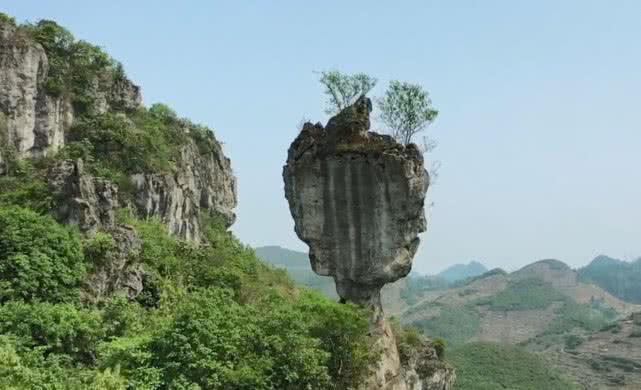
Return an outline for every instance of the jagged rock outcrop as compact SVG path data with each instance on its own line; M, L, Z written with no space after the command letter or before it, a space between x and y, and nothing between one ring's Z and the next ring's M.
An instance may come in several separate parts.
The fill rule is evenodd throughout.
M456 376L453 368L441 360L437 353L435 345L429 340L423 339L420 344L409 348L399 348L399 352L402 370L402 377L407 389L408 390L421 390L425 389L436 390L446 390L450 389L455 381Z
M85 171L83 160L77 160L64 160L52 167L49 171L47 181L55 202L53 211L54 216L58 221L67 225L76 226L83 232L93 235L99 228L108 229L115 225L114 213L118 205L118 187L108 180L94 177Z
M28 157L45 156L55 152L63 146L65 141L65 133L71 125L76 115L70 96L63 94L52 94L47 92L46 83L50 65L45 51L41 45L29 37L27 33L11 23L0 21L0 111L6 120L4 132L0 140L15 150L19 156ZM90 112L103 113L112 110L122 111L135 109L142 104L140 88L124 77L114 77L113 73L98 74L84 91L89 107L84 108ZM4 170L4 162L7 156L2 156L0 150L0 175Z
M428 377L421 382L423 387L408 387L393 335L382 313L380 291L383 286L407 275L419 243L418 233L425 231L424 201L429 182L429 176L424 168L422 154L414 144L403 146L387 136L369 132L371 101L363 96L357 102L330 119L326 127L307 123L289 148L287 162L283 171L286 195L295 224L296 234L309 245L312 268L317 274L334 277L338 294L343 299L372 309L370 332L373 340L373 347L381 353L378 363L374 366L368 383L363 384L363 389L387 389L391 390L449 388L451 381L444 380L444 387L426 387L430 382ZM450 378L445 373L434 371L434 375Z
M173 174L134 174L130 179L135 188L134 205L142 217L159 216L167 225L172 233L191 241L199 241L201 231L200 218L202 212L221 218L227 227L231 226L235 220L234 208L236 204L236 184L229 160L224 154L220 145L212 136L206 141L205 154L193 140L183 147L179 167Z
M46 95L44 88L49 66L46 54L42 46L33 41L12 24L0 22L0 112L6 117L4 142L13 147L21 155L41 156L47 154L60 148L64 141L64 128L70 124L73 116L70 106L66 100ZM0 173L2 172L3 160L7 158L0 155Z
M134 299L140 295L144 288L144 282L147 275L141 263L137 261L137 256L142 248L142 242L133 227L124 225L117 225L107 230L114 241L114 248L107 253L107 258L93 264L93 269L85 281L84 296L85 301L96 302L102 300L116 293L122 293L130 299Z
M85 282L85 300L94 301L103 299L117 292L123 292L132 300L142 292L145 273L141 264L134 260L143 246L133 227L115 224L115 211L118 207L118 189L116 185L105 179L94 177L85 171L83 160L64 160L53 166L49 171L47 177L48 186L54 199L53 215L61 223L72 226L77 226L81 232L90 237L94 236L99 229L107 233L114 239L114 247L108 252L108 258L93 263L91 272Z

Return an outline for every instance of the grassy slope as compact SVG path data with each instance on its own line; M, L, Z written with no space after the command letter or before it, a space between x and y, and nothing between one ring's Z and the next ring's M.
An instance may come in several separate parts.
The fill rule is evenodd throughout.
M454 388L458 390L491 390L500 389L523 390L546 390L579 389L572 382L564 378L550 366L535 355L518 347L489 343L470 343L449 351L447 359L457 368L457 380Z

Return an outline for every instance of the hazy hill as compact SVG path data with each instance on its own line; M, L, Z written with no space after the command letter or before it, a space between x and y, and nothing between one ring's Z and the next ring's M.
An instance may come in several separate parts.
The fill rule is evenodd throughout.
M626 301L633 303L641 304L641 258L631 262L627 262L601 255L597 257L589 264L578 271L579 280L595 284L619 298Z
M635 376L638 372L637 363L629 355L641 349L627 334L638 334L631 324L620 327L616 322L629 316L641 307L623 301L596 285L580 281L577 272L558 260L549 259L535 262L509 274L501 270L493 270L455 285L451 288L433 292L403 312L401 318L403 322L416 326L432 337L443 337L455 351L453 361L459 377L457 388L494 388L491 381L507 374L502 371L509 363L499 363L506 355L515 360L510 367L541 367L531 362L529 352L535 353L571 376L574 380L585 384L591 381L603 385L595 388L617 388L625 383L641 383ZM616 330L623 329L627 332L625 337L605 337L602 330L610 327ZM566 351L566 345L584 341L585 352L575 356L574 351ZM521 383L538 383L542 378L537 375L526 377ZM506 351L491 343L510 344L519 348ZM621 376L624 370L632 370L625 380ZM617 343L616 354L610 354L614 349L608 343ZM537 388L572 388L572 387L543 387ZM495 361L492 367L486 367L491 361ZM565 359L568 353L573 359Z
M619 316L628 315L639 307L622 301L595 285L583 283L577 280L577 273L566 265L556 260L544 260L529 265L511 274L500 272L488 272L484 276L474 278L464 285L436 292L404 311L402 317L404 322L416 325L428 334L449 339L450 343L459 344L469 341L489 341L511 343L520 343L542 334L548 335L551 343L552 336L575 330L585 332L596 330L612 321Z
M560 370L539 356L516 346L485 342L476 342L463 345L448 352L447 359L457 368L457 380L453 389L462 390L489 390L500 389L523 390L551 390L580 389L570 378L565 377Z
M277 246L265 246L255 248L256 256L275 266L286 270L297 284L317 290L332 298L338 298L335 289L335 284L332 278L317 275L312 270L307 253L288 249ZM385 286L382 291L382 300L387 314L396 315L427 296L439 290L447 288L450 284L444 279L437 276L424 276L411 273L407 277Z
M436 275L442 278L449 282L453 282L480 275L488 271L488 270L484 265L476 261L472 261L467 264L456 264L449 267Z
M320 276L314 273L311 267L307 253L288 249L277 246L265 246L255 248L256 255L263 260L279 268L285 269L297 284L308 287L321 292L331 298L337 299L338 297L335 288L335 283L331 277Z
M577 381L586 389L601 389L605 388L628 389L641 389L641 313L636 313L588 335L584 336L568 335L563 342L549 347L540 353L549 362Z

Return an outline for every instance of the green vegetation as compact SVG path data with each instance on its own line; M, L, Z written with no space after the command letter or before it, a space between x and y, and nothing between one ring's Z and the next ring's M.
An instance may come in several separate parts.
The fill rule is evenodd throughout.
M580 388L564 378L540 358L518 347L488 343L470 343L449 351L448 359L455 367L457 371L457 380L453 389L462 390L491 390L500 389L523 390L535 390L544 389L555 390L576 389Z
M0 24L9 24L14 26L16 25L15 18L12 17L4 13L0 12Z
M456 346L464 343L476 334L480 326L479 316L474 307L468 306L444 306L440 308L440 312L438 316L413 322L412 325L420 329L430 337L441 338L447 341L448 344Z
M432 123L438 114L438 111L433 108L431 100L427 92L419 85L394 80L390 82L388 88L383 96L378 103L383 123L387 126L390 131L392 136L400 143L404 145L409 145L416 134L425 130L428 125ZM429 151L437 145L432 142L425 141L425 151Z
M25 209L13 207L9 208L0 208L0 303L11 299L38 300L60 302L73 300L78 295L78 289L85 275L85 270L79 238L48 217L43 217L32 211Z
M407 305L411 306L417 303L420 297L427 292L435 290L445 289L450 285L447 281L439 277L429 276L418 276L411 273L406 277L405 282L400 291L400 297Z
M151 282L138 303L116 296L94 306L78 301L86 267L108 260L115 247L113 239L106 231L84 241L49 218L25 209L9 207L0 209L0 239L2 294L0 310L0 353L7 357L0 366L6 386L27 387L49 384L55 388L89 388L99 380L120 384L114 388L158 389L171 388L296 389L347 389L360 381L372 357L366 336L368 327L367 314L351 305L340 305L315 293L297 290L283 271L273 269L257 260L252 250L242 245L216 221L209 221L206 230L207 245L198 247L171 237L158 221L143 221L125 216L137 229L144 243L141 251L131 260L145 264Z
M625 301L633 303L641 304L641 259L631 262L626 262L614 259L604 256L599 256L593 260L590 264L578 270L578 280L595 284L619 298Z
M351 75L344 74L336 70L320 72L320 82L325 88L324 92L328 97L326 113L331 114L335 114L354 103L361 95L365 95L377 84L377 79L369 76L363 73L359 73Z
M547 334L560 334L569 332L576 328L591 331L597 331L603 328L607 325L612 322L612 318L605 312L601 310L593 308L588 305L583 305L567 300L561 309L557 309L557 316L546 331Z
M584 340L581 336L573 335L575 334L572 334L565 336L565 344L566 348L570 349L574 349L581 345L584 341Z
M513 282L506 289L491 297L477 302L482 305L489 305L489 308L496 311L545 309L554 302L562 301L566 298L551 286L540 279L531 278Z
M91 110L93 104L91 91L105 85L117 82L125 78L123 67L100 48L84 41L77 41L70 32L53 21L47 20L42 20L35 24L26 24L19 27L25 32L43 46L47 54L49 66L48 76L45 85L48 93L56 96L61 95L69 97L76 110L81 113Z

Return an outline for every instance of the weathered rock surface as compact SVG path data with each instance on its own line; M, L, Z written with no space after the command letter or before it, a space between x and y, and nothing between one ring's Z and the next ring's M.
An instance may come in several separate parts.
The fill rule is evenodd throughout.
M44 49L10 24L0 22L0 110L6 118L4 141L15 148L20 155L31 156L45 155L60 148L64 141L64 128L70 124L73 116L69 103L60 98L55 98L47 95L44 90L44 83L46 79L49 66Z
M134 300L143 290L146 273L142 264L137 261L137 256L142 248L142 242L137 235L136 231L130 226L118 225L107 230L113 239L116 247L108 253L108 258L93 264L92 271L85 281L85 289L84 299L95 302L107 298L115 293L121 293Z
M135 174L130 178L135 188L134 203L141 217L158 216L166 223L172 233L182 238L192 241L199 241L201 231L200 224L200 216L203 212L211 216L221 217L226 226L231 226L235 220L234 208L237 200L235 178L231 169L230 160L224 156L221 146L211 135L206 148L199 148L193 140L183 148L180 165L174 174Z
M56 96L47 93L45 86L49 69L49 62L43 47L14 25L0 21L0 112L4 115L6 122L2 141L16 150L18 156L31 157L50 155L62 147L65 141L65 133L71 125L76 114L69 97L64 94ZM110 73L95 78L86 92L89 104L88 111L102 113L112 110L122 111L135 109L142 104L140 88L124 77L116 77ZM7 158L0 155L0 173L4 171L3 160Z
M285 189L298 236L309 245L312 267L317 274L334 277L339 295L344 299L359 303L370 301L377 306L379 290L384 284L393 282L409 274L412 259L419 245L418 234L426 229L423 205L430 178L424 168L422 155L414 144L405 147L395 142L391 137L369 132L369 100L362 99L330 120L326 126L306 124L290 148L287 163L284 170Z
M374 349L380 352L380 360L373 366L368 382L361 385L363 389L449 389L453 381L452 369L444 366L431 372L419 374L416 368L427 363L418 357L404 366L399 356L394 337L383 315L380 294L381 287L407 275L419 244L418 233L425 231L424 201L429 182L429 176L424 168L422 155L415 145L402 146L388 136L369 132L371 101L362 96L357 102L330 119L326 127L307 123L290 147L283 173L286 195L295 224L296 234L309 246L312 268L318 275L333 276L340 299L360 304L371 309L370 332Z
M93 301L101 300L117 292L122 292L132 299L136 297L142 292L145 273L141 264L135 261L135 257L140 251L142 243L132 226L116 225L114 212L118 207L118 187L107 180L94 177L85 171L83 160L63 160L49 170L47 178L49 188L55 200L55 206L52 212L55 218L61 223L76 227L87 236L94 236L98 230L106 232L114 239L115 247L108 253L108 258L92 264L92 270L85 282L85 299Z
M405 348L399 349L400 358L402 370L402 377L408 390L447 390L451 389L456 377L454 369L445 363L439 358L435 347L429 339L423 339L420 345L409 348Z
M107 229L114 226L114 213L118 205L118 189L116 185L107 180L93 177L85 171L83 160L64 160L50 169L47 179L49 187L55 201L55 206L52 212L58 221L67 225L76 226L83 232L93 234L100 228Z

